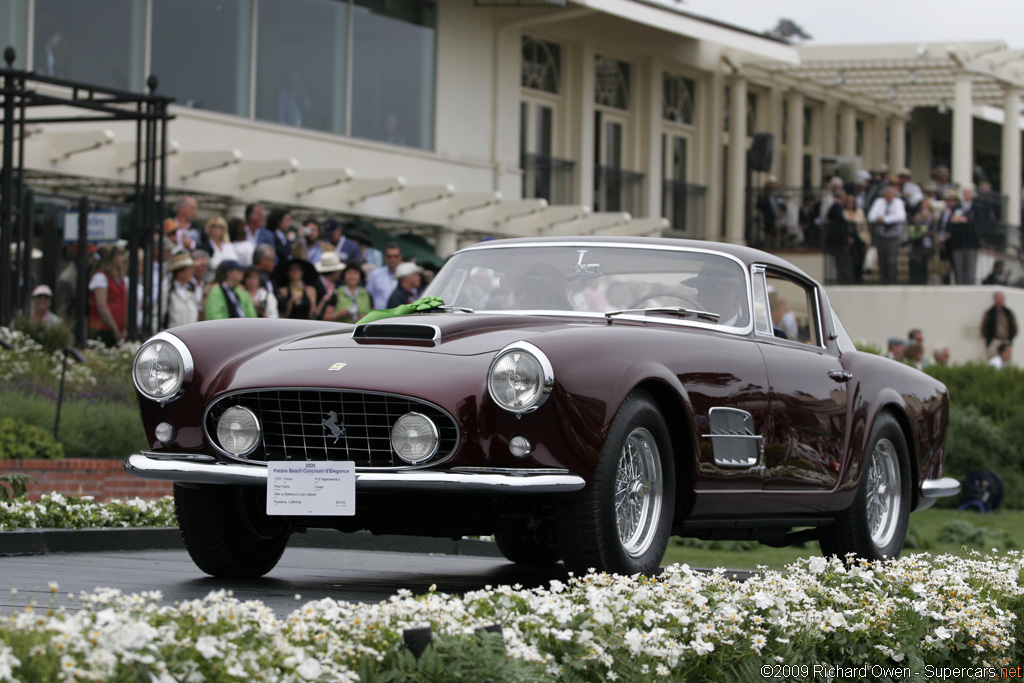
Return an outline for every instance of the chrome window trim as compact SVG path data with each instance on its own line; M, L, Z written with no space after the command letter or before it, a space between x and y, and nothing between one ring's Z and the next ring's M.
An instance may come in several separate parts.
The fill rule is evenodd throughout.
M650 322L654 321L674 326L693 327L717 331L740 336L749 336L753 329L753 309L751 297L751 280L746 263L737 257L717 250L678 246L607 242L582 242L570 240L550 242L538 242L514 244L488 243L478 244L458 250L452 256L464 253L487 250L560 247L575 247L629 249L653 251L671 251L683 253L704 254L724 258L737 264L743 274L746 287L746 301L750 315L748 324L742 327L733 327L694 320L672 320L641 315L623 315L615 316L614 320L626 320L640 322ZM604 313L550 310L498 310L476 309L476 313L512 315L538 315L569 316L591 318L609 322Z

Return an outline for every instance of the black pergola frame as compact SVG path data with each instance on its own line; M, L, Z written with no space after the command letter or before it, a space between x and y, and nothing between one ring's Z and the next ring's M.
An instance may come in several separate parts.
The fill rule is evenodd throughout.
M16 55L12 46L4 50L5 69L0 69L0 107L2 111L3 142L0 163L0 327L9 325L13 316L13 301L28 310L31 292L29 276L32 259L32 193L25 186L24 145L27 124L45 124L128 121L136 123L136 154L134 188L135 211L128 242L128 311L126 333L127 339L138 340L141 332L148 336L154 329L154 286L159 290L161 282L153 282L153 255L162 262L162 250L154 250L154 237L162 236L162 222L166 201L167 124L173 117L167 111L174 98L154 95L158 82L152 74L147 80L148 94L141 94L51 77L12 68ZM78 275L79 309L76 313L75 342L79 347L85 344L85 308L87 300L87 267L86 230L87 198L82 197L80 208L79 244L76 256ZM43 107L69 107L91 112L80 116L29 116L29 111ZM133 312L138 308L139 248L143 248L143 318L141 331ZM40 93L34 88L39 85L57 87L70 91L67 96Z

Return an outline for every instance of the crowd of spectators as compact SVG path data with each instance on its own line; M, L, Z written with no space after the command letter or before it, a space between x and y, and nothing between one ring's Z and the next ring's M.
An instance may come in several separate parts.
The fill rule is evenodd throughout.
M267 210L260 204L247 205L244 217L213 216L204 222L197 220L199 207L194 197L184 197L177 203L175 215L162 223L162 237L156 238L153 262L153 319L156 330L199 321L239 317L285 318L355 322L374 309L389 308L418 299L428 272L415 262L405 259L400 243L390 242L383 252L373 247L369 231L357 222L346 225L335 219L306 218L300 226L288 209ZM128 296L127 250L121 243L90 247L88 286L88 336L112 347L127 338ZM69 322L77 309L77 264L73 258L58 278L57 307ZM31 316L39 321L60 322L61 317L49 309L56 298L48 286L35 288ZM137 301L143 302L141 259ZM141 309L135 312L139 326L144 321Z
M956 186L950 182L948 168L938 166L924 185L916 183L907 167L892 175L885 166L874 171L858 171L849 182L837 176L830 179L820 193L788 195L780 189L775 177L768 177L755 204L764 247L822 246L828 258L830 277L836 284L861 284L869 277L881 284L895 284L900 281L900 264L905 257L907 268L906 281L912 284L978 284L977 262L983 238L997 226L1001 209L989 184Z

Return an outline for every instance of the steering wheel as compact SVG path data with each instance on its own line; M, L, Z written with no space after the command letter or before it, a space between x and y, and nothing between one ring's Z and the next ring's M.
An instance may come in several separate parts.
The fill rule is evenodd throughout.
M642 296L630 304L629 308L639 308L641 303L657 297L667 297L679 300L686 304L686 308L692 308L698 310L704 310L704 307L691 297L675 292L664 290L666 291L655 291Z

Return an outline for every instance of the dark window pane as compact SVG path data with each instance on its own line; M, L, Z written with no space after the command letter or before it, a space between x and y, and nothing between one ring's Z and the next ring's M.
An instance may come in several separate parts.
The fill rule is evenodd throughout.
M433 147L435 75L436 3L419 0L356 0L353 18L354 24L352 114L352 135L392 143L428 149Z
M249 0L219 0L215 3L204 0L153 0L152 72L159 77L159 93L175 97L177 104L245 116L249 114L249 80L251 5Z
M522 63L521 86L557 94L560 89L560 45L523 35L522 42Z
M663 76L663 119L678 123L692 125L694 121L695 101L695 80L666 73Z
M34 70L38 73L121 90L142 90L144 78L142 72L144 42L143 38L145 13L143 0L37 0L35 4L34 57Z
M348 24L348 4L337 0L261 0L259 6L256 93L256 117L263 120L341 134L345 133L345 107Z
M630 63L597 55L595 65L595 103L621 109L628 109L630 100Z
M26 51L27 19L27 0L0 0L0 42L0 48L13 47L16 52L16 58L13 65L14 69L24 69L28 63ZM3 68L7 67L6 62L0 62Z

